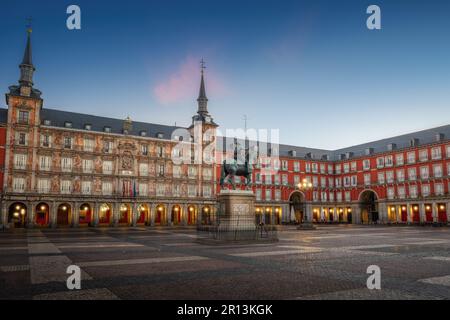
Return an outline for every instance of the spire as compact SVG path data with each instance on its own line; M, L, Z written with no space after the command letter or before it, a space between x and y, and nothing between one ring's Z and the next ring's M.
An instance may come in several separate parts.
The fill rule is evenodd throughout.
M206 96L206 93L204 79L204 75L205 63L203 59L202 59L200 63L201 67L201 81L200 85L199 96L197 100L198 102L198 114L203 115L204 115L208 114L207 105L208 100Z
M31 33L32 31L31 26L28 26L27 33L27 41L22 62L19 66L21 73L19 83L21 86L25 86L32 87L33 85L33 73L35 69L32 62L32 56L31 37Z

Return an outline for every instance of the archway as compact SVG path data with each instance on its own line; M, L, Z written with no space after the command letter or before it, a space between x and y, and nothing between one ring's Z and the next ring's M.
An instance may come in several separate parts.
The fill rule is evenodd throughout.
M35 221L38 226L46 226L49 224L50 220L50 214L49 205L45 203L39 203L36 207L36 212Z
M145 224L145 223L148 219L149 210L147 205L143 204L142 204L137 207L138 213L137 224Z
M175 225L177 225L181 223L181 208L179 205L175 205L172 207L171 218L171 222Z
M302 223L304 219L305 209L305 198L304 194L298 191L296 191L291 194L289 199L290 205L290 210L294 210L296 221L298 223Z
M281 224L282 210L282 208L280 207L276 207L275 209L274 220L274 224L279 225Z
M111 220L111 206L105 203L101 205L99 213L99 224L110 224Z
M10 205L8 215L8 223L9 223L13 224L15 228L22 228L26 226L27 222L27 208L25 204L20 202L17 202Z
M119 219L118 223L121 224L126 224L130 223L131 213L131 209L130 205L126 204L121 204L120 206L119 215Z
M69 204L65 203L58 205L57 214L57 225L60 226L67 226L70 224L72 217L71 207Z
M92 221L92 211L91 206L87 203L85 203L81 205L79 209L79 223L82 224L86 225L91 223Z
M165 220L166 213L166 209L164 205L160 204L156 207L155 218L155 224L160 225L166 224L165 223L166 219Z
M361 211L361 223L366 224L378 222L379 218L378 203L378 198L376 194L373 190L364 190L360 195L359 200L359 204Z
M196 224L197 219L196 210L195 206L191 205L189 206L188 207L188 223L189 225Z
M209 206L204 206L202 209L202 217L201 215L202 220L202 224L207 225L211 224L211 210Z
M260 207L256 207L255 212L255 220L256 224L258 224L262 223L262 211Z
M272 209L270 207L266 207L264 211L264 223L267 224L273 224L272 217Z

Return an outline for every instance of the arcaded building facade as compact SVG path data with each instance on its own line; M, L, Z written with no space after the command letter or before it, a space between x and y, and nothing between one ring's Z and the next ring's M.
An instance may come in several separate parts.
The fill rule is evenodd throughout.
M6 96L6 108L0 110L0 135L1 227L109 226L128 226L187 225L210 224L217 220L216 195L220 190L219 181L223 159L231 155L225 152L226 140L216 136L217 125L209 113L203 71L201 75L197 111L193 117L191 127L185 128L138 122L126 117L122 120L50 109L43 105L42 93L33 85L33 67L30 34L22 62L19 85L11 86ZM251 185L256 199L255 220L267 224L296 223L307 221L323 223L447 224L450 219L450 125L449 125L333 151L274 144L269 144L258 149ZM174 154L194 161L174 162ZM202 160L209 154L213 161L196 161L200 152ZM244 188L244 180L236 178L237 188Z

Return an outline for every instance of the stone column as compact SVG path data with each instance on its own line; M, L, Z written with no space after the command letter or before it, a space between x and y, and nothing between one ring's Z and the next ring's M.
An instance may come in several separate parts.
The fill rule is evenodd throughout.
M305 210L305 222L312 222L312 204L310 203L306 203Z
M187 225L188 217L187 219L188 212L188 208L187 204L183 204L181 208L182 212L181 217L181 223L184 227L185 226Z
M333 215L334 219L333 219L335 223L339 223L339 214L338 209L337 207L333 207Z
M27 228L34 228L35 224L36 207L37 203L31 202L33 203L30 203L28 208L27 209Z
M55 202L54 201L51 205L51 207L49 209L50 220L50 224L49 224L51 228L56 228L57 224L57 207Z
M197 225L201 225L202 223L202 212L201 205L197 205L194 207L197 214L196 213L197 219Z
M131 207L131 224L134 228L137 224L137 219L138 211L137 204L138 203L134 202Z
M80 207L80 203L76 202L74 202L72 208L72 224L71 222L72 227L78 227L79 225L79 217Z
M387 203L383 202L383 203L378 202L378 208L379 214L377 223L387 223L388 219L388 213L387 211L388 207ZM370 216L369 218L371 218ZM370 224L370 221L369 222Z
M173 226L174 224L172 218L172 216L173 204L168 204L166 212L167 213L166 216L166 224L169 226Z
M7 224L8 212L7 204L5 201L1 203L1 210L0 225L0 229L1 229L5 228Z
M361 210L358 204L353 204L352 206L351 204L352 214L352 224L360 224L361 222Z
M437 209L438 204L434 202L431 205L432 209L432 213L433 223L437 223L439 221L438 218L438 207Z
M446 208L447 220L447 224L450 225L450 200L448 203L447 201Z
M157 204L151 204L150 209L150 226L154 226L155 224L156 205Z
M424 223L426 222L425 209L425 205L422 201L422 203L420 203L419 208L420 219L420 223Z
M407 210L407 222L408 224L412 224L413 223L412 214L412 208L410 203L408 202L406 206Z
M100 208L100 204L96 202L97 203L94 203L92 207L93 213L93 225L94 227L98 227L99 223L99 216Z
M119 223L119 215L120 205L119 203L115 203L111 206L113 206L112 223L112 227L117 227Z

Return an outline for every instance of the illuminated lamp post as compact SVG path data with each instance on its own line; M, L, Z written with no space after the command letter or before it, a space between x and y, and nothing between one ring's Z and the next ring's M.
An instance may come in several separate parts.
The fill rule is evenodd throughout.
M312 218L310 215L307 204L305 203L304 206L304 210L302 220L300 224L297 229L300 230L311 230L316 229L312 222ZM307 197L306 196L307 192L311 191L313 186L312 183L305 178L297 185L298 189L304 192L305 196L305 201Z

